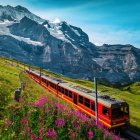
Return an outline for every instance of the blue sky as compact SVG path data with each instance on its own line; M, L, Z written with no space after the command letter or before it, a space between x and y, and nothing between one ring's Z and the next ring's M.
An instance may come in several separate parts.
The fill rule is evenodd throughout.
M1 0L0 3L2 5L6 5L8 4L13 6L20 5L27 7L30 11L44 18L48 19L52 19L56 17L66 21L70 24L80 27L89 35L90 41L94 43L94 44L101 45L105 43L110 44L131 44L135 46L140 48L140 0Z

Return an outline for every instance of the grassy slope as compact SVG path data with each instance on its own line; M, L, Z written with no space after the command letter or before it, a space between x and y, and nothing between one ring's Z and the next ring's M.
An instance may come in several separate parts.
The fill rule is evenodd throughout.
M9 103L13 101L13 95L15 90L20 84L18 80L18 72L20 72L16 69L12 67L8 64L5 64L4 61L3 62L0 58L0 120L3 119L4 115L3 112L5 112L7 108Z
M121 99L129 103L130 107L130 111L131 125L131 129L136 132L140 134L140 83L134 83L133 85L127 86L123 88L115 88L109 87L99 84L98 85L98 91L101 91L102 93L112 95L110 96L115 97ZM93 82L84 80L74 79L69 78L61 76L51 72L44 70L44 72L51 75L62 79L67 81L81 85L88 88L93 89ZM8 73L9 71L9 70L14 69L13 74L14 72L16 76L12 77L12 74L8 78L13 81L13 86L17 87L18 84L15 82L16 80L12 78L18 78L18 72L16 75L17 70L11 67L8 67L7 71L4 72ZM33 83L33 87L28 88L31 89L35 90L36 91L31 91L32 93L34 92L35 94L42 89L39 88L41 87L36 87ZM2 74L0 74L0 78L3 78L4 75ZM11 90L11 87L7 87L7 89ZM1 63L0 66L0 71L2 71L1 67ZM39 68L33 67L34 68L38 69ZM40 92L44 93L43 91ZM38 96L37 94L36 98ZM14 64L16 64L15 62ZM12 71L9 72L11 72L12 73ZM6 73L5 75L7 75ZM31 84L30 86L32 86Z
M17 66L17 63L11 63L10 61L6 61L0 58L0 125L5 117L6 120L5 115L9 114L8 113L8 107L15 103L14 98L14 93L17 88L20 87L20 81L19 77L20 71L16 66ZM56 96L50 93L51 92L46 92L46 89L37 84L36 83L36 82L29 78L23 73L22 72L22 76L21 76L23 81L26 82L26 87L24 91L24 93L29 95L28 98L30 101L34 101L38 100L38 98L43 96L44 95L51 97L50 96L50 94L52 98ZM63 100L59 99L61 103ZM6 112L5 113L5 114L2 113Z

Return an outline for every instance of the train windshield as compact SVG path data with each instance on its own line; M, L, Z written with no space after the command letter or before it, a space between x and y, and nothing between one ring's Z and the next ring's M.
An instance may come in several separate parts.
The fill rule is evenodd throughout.
M127 106L119 106L121 107L113 108L112 111L112 117L114 118L123 117L124 115L128 115L129 113L129 107Z

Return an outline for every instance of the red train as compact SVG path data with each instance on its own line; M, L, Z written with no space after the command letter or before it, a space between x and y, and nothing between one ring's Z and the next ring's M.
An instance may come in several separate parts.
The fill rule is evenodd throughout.
M26 72L30 77L39 83L47 89L54 93L58 96L70 103L74 105L81 110L91 117L95 118L95 93L90 90L61 80L50 76L48 75L41 74L41 77L39 72L32 70L28 70L27 68ZM129 105L124 101L113 98L109 97L111 96L100 94L98 92L98 117L99 122L109 129L115 129L119 127L124 127L128 125L129 125Z

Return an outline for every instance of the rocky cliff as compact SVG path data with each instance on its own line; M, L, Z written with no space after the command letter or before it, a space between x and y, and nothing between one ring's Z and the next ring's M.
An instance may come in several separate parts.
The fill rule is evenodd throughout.
M90 42L87 34L79 28L74 26L70 25L64 21L60 21L59 19L52 20L54 21L45 20L37 16L32 13L27 9L21 6L11 7L13 6L0 6L0 54L6 56L14 58L24 62L36 65L64 75L76 78L80 78L93 80L94 76L98 77L99 81L105 83L105 84L122 85L128 84L135 81L140 81L140 50L130 45L111 45L105 44L102 46L97 46Z

